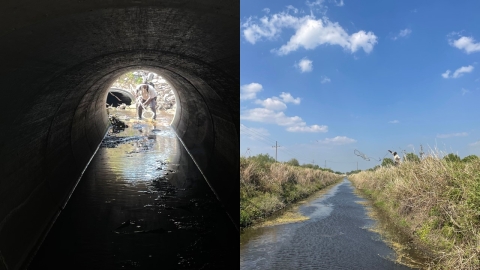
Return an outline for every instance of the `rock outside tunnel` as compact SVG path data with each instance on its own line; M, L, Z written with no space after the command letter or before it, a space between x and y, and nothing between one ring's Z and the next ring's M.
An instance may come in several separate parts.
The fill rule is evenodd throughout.
M174 0L156 1L76 1L46 0L42 1L9 1L0 3L0 78L2 82L2 94L5 100L4 114L0 114L0 122L3 126L0 138L1 175L0 180L0 269L21 269L25 268L66 203L108 130L109 122L105 106L110 86L121 75L134 70L151 70L169 82L175 95L176 113L171 125L237 228L239 223L238 211L239 151L239 37L238 33L239 1L204 0L187 2Z

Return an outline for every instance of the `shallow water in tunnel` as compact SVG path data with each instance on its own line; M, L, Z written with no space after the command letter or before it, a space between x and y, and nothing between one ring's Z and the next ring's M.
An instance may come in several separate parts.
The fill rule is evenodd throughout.
M321 196L314 198L299 207L298 211L309 219L303 222L247 229L243 232L240 238L240 269L347 269L370 270L375 269L382 270L391 269L402 270L413 269L396 263L396 254L384 241L379 234L369 229L376 223L367 216L367 212L361 202L365 201L356 195L350 182L345 178L342 182L333 187Z
M107 135L98 151L88 167L66 206L56 221L28 268L33 269L231 269L239 267L236 259L233 265L228 265L229 254L238 254L238 233L198 169L169 125L173 115L159 111L156 122L135 120L135 110L112 111L129 126L125 130Z

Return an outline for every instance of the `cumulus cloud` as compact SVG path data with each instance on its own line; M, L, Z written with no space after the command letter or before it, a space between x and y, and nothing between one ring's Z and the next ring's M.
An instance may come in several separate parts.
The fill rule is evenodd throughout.
M412 30L407 28L403 30L399 30L401 31L391 39L395 40L399 38L406 37L411 34Z
M328 126L323 126L315 125L307 126L305 122L300 117L296 116L290 117L285 115L284 112L278 112L270 109L264 108L255 108L244 111L241 115L240 119L251 121L276 124L280 126L285 126L287 129L287 131L294 132L328 132Z
M297 105L300 104L301 100L300 98L293 98L293 96L289 93L282 92L280 95L280 96L285 103L292 103Z
M468 133L466 132L462 132L460 133L441 134L439 134L438 133L437 138L444 138L457 137L461 137L468 136Z
M262 86L261 84L257 83L249 83L251 84L242 85L240 88L240 99L246 100L251 99L255 99L256 97L256 93L261 91L263 87Z
M295 65L302 73L307 72L309 72L313 70L313 62L310 60L306 58L304 58L300 60L300 62L295 64Z
M450 73L452 71L448 70L444 73L442 75L443 78L456 78L460 77L465 73L469 73L473 71L474 67L472 65L466 66L465 66L458 68L451 76Z
M461 50L463 50L468 54L480 51L480 42L476 43L474 39L471 37L467 37L463 36L455 40L451 40L449 41L450 45L455 47Z
M320 143L325 144L342 145L346 144L355 143L356 141L355 139L349 138L345 136L337 136L333 138L328 138L321 140L317 141Z
M263 11L268 14L269 12L270 14L270 9L268 8L264 8Z
M317 20L313 14L300 17L293 16L284 12L282 13L274 14L257 19L250 17L242 25L244 38L252 44L264 38L271 40L278 38L284 28L294 29L295 33L286 44L277 49L273 49L272 52L282 55L286 55L302 47L303 48L309 50L315 49L316 47L324 44L341 46L344 49L353 53L362 48L366 53L370 53L377 42L377 38L373 32L359 31L350 35L337 23L333 23L325 17ZM317 1L309 4L321 4L323 1Z
M462 90L462 95L466 95L464 94L471 92L469 90L462 88L461 92Z
M321 76L321 83L323 84L331 82L330 78L329 78L325 76Z
M280 110L284 110L287 108L286 104L277 98L275 97L271 98L268 98L264 100L257 100L255 103L259 104L268 109L276 111Z
M392 121L387 122L389 123L396 124L400 122L398 120L394 120Z

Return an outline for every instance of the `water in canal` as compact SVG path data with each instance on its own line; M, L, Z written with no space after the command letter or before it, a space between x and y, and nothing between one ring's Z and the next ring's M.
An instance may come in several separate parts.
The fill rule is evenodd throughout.
M199 171L169 125L174 115L163 113L159 113L155 122L135 120L135 111L124 110L114 112L129 126L124 130L106 137L84 174L66 206L60 215L28 268L33 270L40 269L229 269L238 268L238 260L232 265L228 259L232 253L238 254L238 233Z
M325 194L312 200L305 204L300 206L298 211L309 219L303 222L248 229L242 233L240 247L240 269L323 269L368 270L377 269L381 270L394 269L412 269L395 263L395 253L382 239L380 235L368 229L376 223L367 216L365 207L358 202L364 201L353 192L354 188L348 180L344 180L332 188Z

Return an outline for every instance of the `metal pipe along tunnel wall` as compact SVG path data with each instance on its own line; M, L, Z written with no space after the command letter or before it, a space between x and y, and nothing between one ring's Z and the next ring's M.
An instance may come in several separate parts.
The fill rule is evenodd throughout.
M164 77L173 86L177 101L177 112L171 125L238 228L239 221L238 212L239 130L239 37L238 33L239 1L100 1L77 1L73 3L58 0L38 1L25 0L0 4L0 76L3 112L0 116L1 129L0 136L0 269L23 269L33 255L56 218L66 204L88 163L95 153L109 126L105 103L109 87L118 76L135 69L149 69Z

